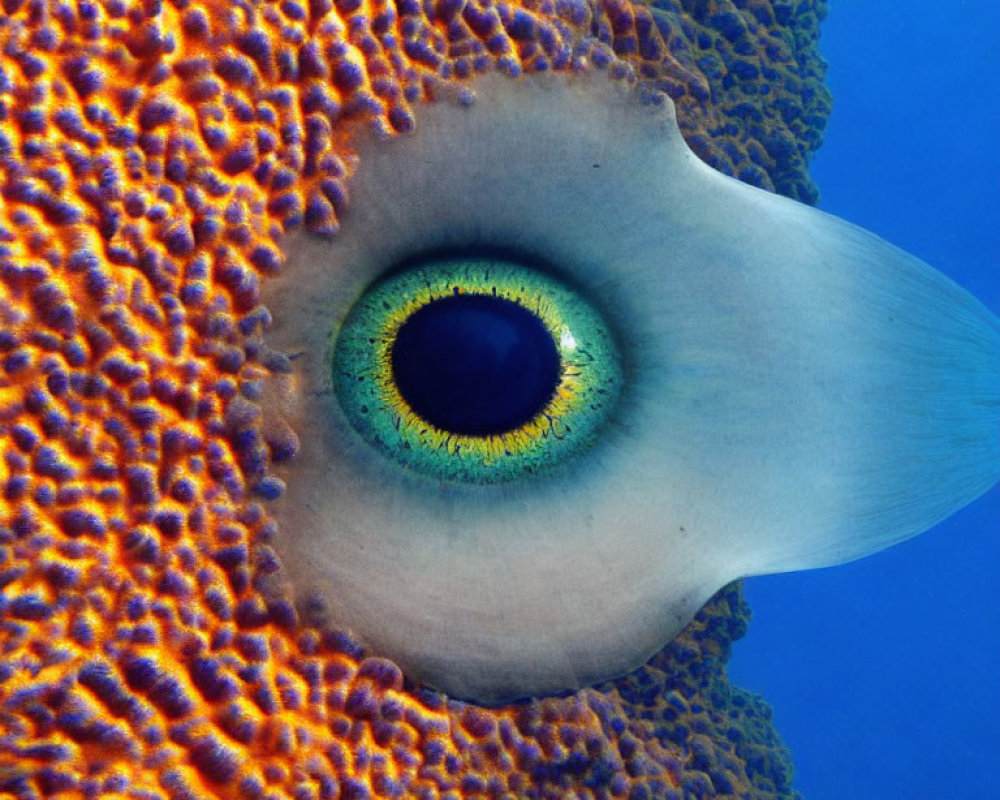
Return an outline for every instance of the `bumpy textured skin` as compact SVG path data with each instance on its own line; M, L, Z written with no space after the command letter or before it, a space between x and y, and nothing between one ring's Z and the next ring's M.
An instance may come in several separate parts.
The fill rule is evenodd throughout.
M583 60L670 91L690 143L711 163L744 179L809 201L816 196L804 167L819 138L828 102L814 45L822 2L669 2L657 9L610 0L591 6L570 0L514 4L356 0L265 3L0 0L0 797L248 798L793 797L783 753L763 704L727 684L722 670L731 640L743 632L746 614L735 588L724 591L680 639L631 677L573 695L497 710L478 709L405 684L395 665L365 653L346 636L304 628L290 604L261 591L276 568L265 501L282 491L267 467L295 453L294 431L260 429L260 383L288 363L254 344L269 318L259 301L260 282L281 267L280 234L297 224L332 233L345 203L353 134L372 125L391 136L413 127L412 108L479 72L580 68Z
M809 204L816 204L819 195L806 170L809 158L821 144L823 129L831 107L831 97L823 82L826 66L818 54L819 23L825 15L825 0L784 1L750 0L658 0L649 7L631 6L634 35L615 36L612 49L635 66L636 77L670 94L677 108L681 130L692 149L707 163L752 185L777 192ZM613 32L617 32L617 9L607 6ZM650 18L660 37L648 33Z

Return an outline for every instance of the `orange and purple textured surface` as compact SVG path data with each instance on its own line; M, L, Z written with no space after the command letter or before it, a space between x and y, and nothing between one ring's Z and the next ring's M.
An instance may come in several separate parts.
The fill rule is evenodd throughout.
M390 135L410 132L413 107L478 73L579 69L584 61L665 90L674 98L685 137L704 160L741 179L809 202L816 198L804 166L818 143L829 104L815 47L822 2L577 3L375 2L359 0L265 3L2 0L0 12L0 796L176 798L794 797L788 765L763 703L727 684L723 670L731 641L743 633L747 614L736 588L725 589L677 641L632 676L564 697L487 710L409 685L395 666L339 634L305 628L290 605L257 590L275 568L266 502L281 490L268 465L294 456L294 431L261 431L258 392L282 359L254 348L269 315L260 303L260 283L282 266L281 235L293 226L334 233L345 206L354 135L374 127Z

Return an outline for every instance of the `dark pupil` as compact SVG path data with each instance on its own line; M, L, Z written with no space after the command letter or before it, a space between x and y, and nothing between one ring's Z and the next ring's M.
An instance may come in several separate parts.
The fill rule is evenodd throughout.
M477 436L508 432L531 420L552 398L560 377L560 358L551 334L536 315L513 301L486 295L455 295L435 300L414 312L400 327L391 352L393 376L401 396L418 416L445 432Z

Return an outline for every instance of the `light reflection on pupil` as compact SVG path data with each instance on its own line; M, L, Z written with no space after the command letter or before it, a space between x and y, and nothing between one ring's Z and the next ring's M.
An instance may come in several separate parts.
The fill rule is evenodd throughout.
M460 294L434 300L413 313L400 327L391 350L392 375L401 396L418 416L443 431L472 436L489 436L513 430L533 419L550 402L560 379L560 356L551 334L536 314L514 302L490 295Z

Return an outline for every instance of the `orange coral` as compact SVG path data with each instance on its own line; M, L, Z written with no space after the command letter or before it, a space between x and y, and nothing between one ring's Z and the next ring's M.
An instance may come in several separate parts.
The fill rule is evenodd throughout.
M256 590L276 566L267 542L274 532L261 502L281 492L267 466L294 454L293 432L261 432L254 399L283 358L256 350L253 336L269 319L259 300L259 282L281 267L280 234L292 226L335 232L352 167L351 138L358 126L375 126L390 135L412 128L411 108L477 72L570 69L586 60L665 88L675 99L688 140L709 161L747 180L808 199L814 195L803 162L817 142L828 102L820 86L812 4L791 16L786 5L701 3L657 9L620 2L381 2L374 0L251 2L3 0L0 21L0 490L0 793L14 796L243 797L612 797L731 796L747 790L788 796L787 772L763 752L779 749L757 703L725 685L722 673L738 597L730 591L656 662L621 682L566 697L496 710L480 709L405 685L394 664L366 654L346 637L301 627L291 606Z

